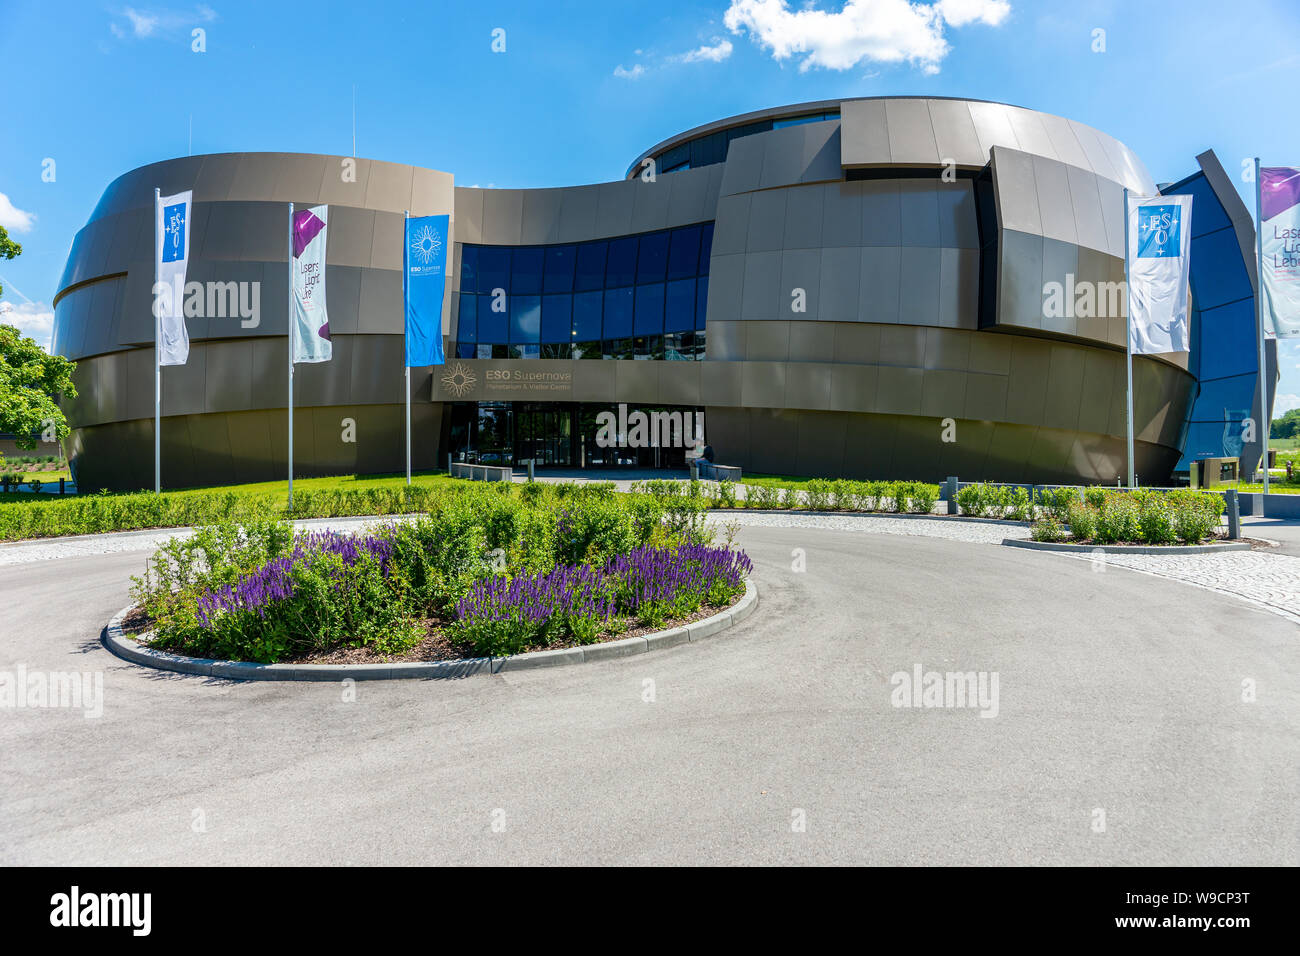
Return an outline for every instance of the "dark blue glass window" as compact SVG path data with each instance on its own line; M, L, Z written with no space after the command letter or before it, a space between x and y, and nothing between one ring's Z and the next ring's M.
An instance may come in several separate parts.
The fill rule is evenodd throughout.
M458 342L471 343L476 342L477 319L476 308L476 295L461 293L459 301L458 328Z
M638 239L635 237L614 240L610 242L605 277L605 287L610 288L634 285Z
M697 226L674 230L672 234L667 274L669 280L683 279L697 275L701 229Z
M690 278L667 283L664 329L669 332L693 331L695 315L696 279Z
M568 343L572 337L572 296L566 295L546 295L542 297L541 318L541 342L546 343Z
M461 263L460 288L462 292L473 292L477 291L476 285L478 272L479 247L471 245L461 245Z
M629 358L700 357L707 287L707 268L713 230L712 222L607 240L564 245L519 247L462 245L458 343L477 348L456 348L456 354L558 358L581 351L586 357ZM505 307L505 311L492 311L494 301Z
M611 339L631 336L633 325L633 288L629 287L606 290L604 301L604 339Z
M571 246L547 247L545 254L544 281L543 291L549 293L565 293L573 291L575 260L575 248Z
M479 268L478 290L489 293L496 289L509 291L511 260L511 249L507 247L480 246L478 269Z
M603 291L576 293L573 298L573 338L577 341L587 342L602 339L602 323Z
M540 327L541 300L539 295L511 295L510 300L510 344L539 343Z
M507 316L505 312L493 312L492 307L494 297L490 295L481 295L477 297L478 329L478 343L483 344L504 344L507 340Z
M577 250L575 283L574 289L578 292L604 288L607 245L604 241L580 245Z
M529 248L516 248L513 253L512 276L510 290L512 294L534 294L542 292L542 277L544 261L544 249L539 246Z
M636 286L634 329L635 335L655 335L661 333L664 327L664 286L661 282L656 284Z
M664 232L641 236L637 264L636 280L638 285L664 281L668 257L669 233Z

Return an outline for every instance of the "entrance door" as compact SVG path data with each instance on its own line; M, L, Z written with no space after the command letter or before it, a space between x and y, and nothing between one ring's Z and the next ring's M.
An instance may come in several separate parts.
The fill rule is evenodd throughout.
M515 424L515 464L521 466L528 460L533 460L538 467L567 467L571 466L571 409L562 405L529 405L520 403L516 405Z

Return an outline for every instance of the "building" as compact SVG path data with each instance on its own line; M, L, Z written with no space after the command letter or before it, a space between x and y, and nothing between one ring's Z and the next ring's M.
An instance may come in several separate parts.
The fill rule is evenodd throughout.
M679 465L680 442L597 441L599 414L619 407L702 419L718 460L762 472L857 477L1111 483L1126 471L1122 189L1154 194L1158 187L1134 152L1103 132L1071 120L1008 105L959 99L868 98L803 104L736 116L674 136L636 158L621 181L562 188L515 190L456 187L451 173L350 157L256 153L195 156L141 167L112 182L74 243L56 296L55 350L78 361L70 450L82 488L150 486L153 450L152 194L195 190L189 280L250 292L241 311L220 291L190 323L190 364L163 370L163 482L174 487L283 477L286 453L286 203L331 205L327 281L334 361L297 367L294 458L299 475L397 471L403 466L402 215L451 214L452 252L444 317L447 366L412 370L414 465L424 469L463 459L561 466ZM1270 416L1262 414L1253 313L1255 274L1250 218L1213 153L1205 153L1195 174L1168 189L1194 194L1193 353L1134 359L1137 473L1144 484L1167 483L1186 456L1240 453L1247 469L1257 460ZM1251 436L1240 425L1251 414L1262 426ZM1272 350L1265 382L1277 376Z

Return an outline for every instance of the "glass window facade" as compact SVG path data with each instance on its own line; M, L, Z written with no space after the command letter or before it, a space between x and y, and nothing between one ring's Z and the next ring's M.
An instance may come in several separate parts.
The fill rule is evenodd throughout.
M713 222L581 244L515 247L462 245L457 352L461 358L572 358L698 360L704 359L705 315Z

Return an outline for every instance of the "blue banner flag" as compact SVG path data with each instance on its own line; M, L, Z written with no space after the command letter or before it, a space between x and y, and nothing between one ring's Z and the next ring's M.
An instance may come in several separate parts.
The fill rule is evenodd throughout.
M412 217L406 220L405 243L405 272L404 276L406 367L418 367L445 364L442 335L442 312L448 248L449 215Z

